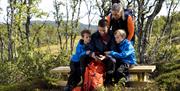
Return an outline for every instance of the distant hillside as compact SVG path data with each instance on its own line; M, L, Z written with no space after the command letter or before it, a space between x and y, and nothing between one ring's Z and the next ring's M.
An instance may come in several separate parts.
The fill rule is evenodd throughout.
M86 24L80 23L80 30L87 29L88 27L88 25ZM45 24L56 26L55 21L46 21L47 22ZM31 21L32 24L36 23L37 24L43 24L45 21L41 21L37 20L39 21ZM93 25L91 25L90 28L93 32L97 30L97 26Z
M87 29L88 27L88 25L86 24L80 23L80 30ZM97 26L93 25L91 25L90 28L90 30L95 31L97 30Z

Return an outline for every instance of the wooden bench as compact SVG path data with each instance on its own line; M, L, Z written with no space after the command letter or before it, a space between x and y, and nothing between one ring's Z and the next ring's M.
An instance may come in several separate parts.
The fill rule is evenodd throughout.
M135 66L129 69L130 74L133 74L137 75L137 76L138 79L136 79L140 82L150 82L149 77L149 73L152 73L156 68L156 66L152 65L137 65L139 66Z
M139 66L135 66L130 68L129 69L130 74L136 75L137 77L137 81L140 82L150 82L149 77L149 73L153 72L156 68L156 66L152 65L137 65ZM67 78L67 74L68 75L70 71L70 67L68 66L59 66L61 67L57 67L49 71L52 73L57 73L63 75L65 75Z

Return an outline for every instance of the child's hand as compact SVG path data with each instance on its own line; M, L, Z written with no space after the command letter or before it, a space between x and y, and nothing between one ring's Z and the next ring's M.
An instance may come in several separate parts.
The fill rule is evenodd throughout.
M91 56L91 57L95 59L96 62L98 59L95 55L94 51Z
M110 51L103 52L107 55L111 54L110 53Z
M98 58L97 56L98 59L102 61L103 60L107 57L105 56L101 55L100 54Z
M86 55L89 55L91 51L89 49L87 52L86 50Z

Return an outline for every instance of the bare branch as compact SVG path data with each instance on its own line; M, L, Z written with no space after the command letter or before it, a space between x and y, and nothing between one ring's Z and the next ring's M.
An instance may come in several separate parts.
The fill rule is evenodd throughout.
M88 29L89 29L91 25L91 21L90 17L92 10L93 7L92 4L89 6L86 0L84 0L84 1L86 5L86 7L88 11L87 10L88 14ZM91 1L90 0L90 2L91 2Z
M145 14L149 13L152 8L153 7L154 7L157 1L155 0L153 4L154 5L149 6L148 10L145 12L144 11ZM151 0L147 0L149 1ZM147 4L148 4L148 3L147 2ZM145 4L145 6L146 6L146 5Z
M131 1L127 0L128 4L126 5L129 6L132 2L133 4L133 0L129 0Z
M82 0L79 1L78 11L76 23L75 27L79 26L78 25L78 24L80 17L80 9L82 1Z
M96 0L96 3L98 4L96 4L100 13L101 17L103 13L102 12L101 7L98 1L99 0Z
M172 25L173 16L170 17L171 10L173 5L173 1L172 0L168 11L168 15L166 21L166 23L164 24L162 29L161 30L160 36L158 37L154 45L155 46L151 54L153 54L152 58L155 56L158 50L156 49L158 49L161 42L164 37L163 37L166 31L167 31L167 27ZM173 8L173 12L175 10L176 6Z

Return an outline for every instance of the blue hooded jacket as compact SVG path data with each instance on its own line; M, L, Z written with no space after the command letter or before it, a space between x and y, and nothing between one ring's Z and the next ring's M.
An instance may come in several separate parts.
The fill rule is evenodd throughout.
M77 45L76 50L76 51L74 55L72 55L71 60L71 61L75 62L79 62L80 58L82 55L86 55L87 48L88 46L84 44L84 42L81 38L81 41L80 39Z
M117 59L121 59L123 62L128 63L132 65L132 64L136 64L136 60L134 47L132 45L127 39L124 39L121 43L117 45L118 50L117 48L118 51L116 53L115 51L111 51L109 55L110 55Z

